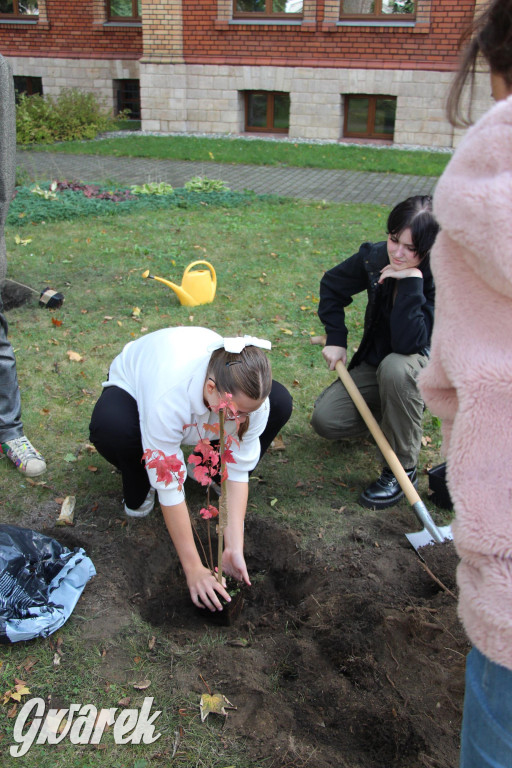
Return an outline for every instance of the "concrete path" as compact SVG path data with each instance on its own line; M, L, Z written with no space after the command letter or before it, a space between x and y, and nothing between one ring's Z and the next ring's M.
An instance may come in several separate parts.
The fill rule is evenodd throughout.
M237 165L137 158L103 157L88 155L67 155L58 153L17 150L17 167L24 170L32 181L46 181L54 179L87 182L105 182L125 185L164 181L176 187L183 187L184 183L194 176L206 176L213 179L223 179L233 191L250 190L258 194L272 194L294 198L340 202L383 204L390 207L413 194L432 194L437 179L430 177L350 171L281 167Z

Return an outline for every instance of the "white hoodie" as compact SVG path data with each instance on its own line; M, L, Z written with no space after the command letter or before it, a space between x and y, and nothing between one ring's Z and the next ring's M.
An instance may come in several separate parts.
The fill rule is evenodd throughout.
M127 392L136 400L139 412L143 448L163 451L167 455L176 454L186 468L181 445L195 445L200 438L212 438L212 432L204 430L204 424L218 423L218 414L208 409L204 401L203 392L207 369L212 351L222 339L220 335L206 328L192 327L175 327L156 331L127 344L111 364L108 381L102 386L118 386ZM248 472L256 466L260 455L259 437L265 428L269 413L268 397L257 410L250 414L250 425L238 447L234 440L231 448L236 464L227 464L228 478L238 482L248 482ZM177 480L167 486L156 480L156 472L153 468L148 473L151 485L157 490L160 503L169 507L184 500L184 491L179 491ZM227 421L225 432L234 434L236 427L235 421Z

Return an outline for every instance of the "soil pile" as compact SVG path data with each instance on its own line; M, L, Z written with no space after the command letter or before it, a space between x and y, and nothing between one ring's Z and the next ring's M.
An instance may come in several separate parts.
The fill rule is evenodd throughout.
M350 514L351 532L333 548L320 543L317 551L305 555L294 532L262 518L247 519L246 554L253 585L246 596L243 611L235 623L222 629L226 643L210 648L203 646L194 671L177 667L173 685L184 691L206 692L198 674L207 670L209 688L223 693L236 707L228 716L223 733L245 742L248 758L274 768L340 768L454 768L458 763L458 742L462 709L464 664L469 645L456 615L455 552L451 542L421 549L427 568L409 545L403 533L416 528L410 510L398 508L378 517L363 511ZM75 528L46 530L64 543L84 546L99 572L82 597L81 610L95 611L91 641L116 631L133 611L171 637L178 647L202 641L209 618L193 607L177 559L159 515L122 525L106 508Z

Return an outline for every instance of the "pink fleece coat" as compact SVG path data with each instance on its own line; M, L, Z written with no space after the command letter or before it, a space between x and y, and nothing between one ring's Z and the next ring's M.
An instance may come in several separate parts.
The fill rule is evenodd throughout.
M491 660L512 670L512 101L511 97L498 103L468 131L438 184L434 198L434 212L441 226L432 254L432 269L436 286L436 311L430 363L421 375L420 387L429 409L442 419L444 453L447 457L448 483L456 514L453 527L454 539L461 560L457 575L460 593L459 613L471 642Z

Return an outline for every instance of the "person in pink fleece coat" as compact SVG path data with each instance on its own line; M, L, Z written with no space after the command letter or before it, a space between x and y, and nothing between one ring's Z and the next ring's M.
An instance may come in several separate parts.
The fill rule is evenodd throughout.
M477 58L481 53L490 65L492 93L497 102L466 134L436 187L433 210L441 228L431 255L436 291L436 310L430 362L420 377L420 389L430 410L442 419L443 449L447 459L447 479L456 514L452 529L460 561L457 574L459 590L459 614L473 646L466 663L466 688L461 743L461 768L512 767L512 0L495 0L487 4L476 20L447 106L452 123L460 125L461 96L466 82L474 77Z

